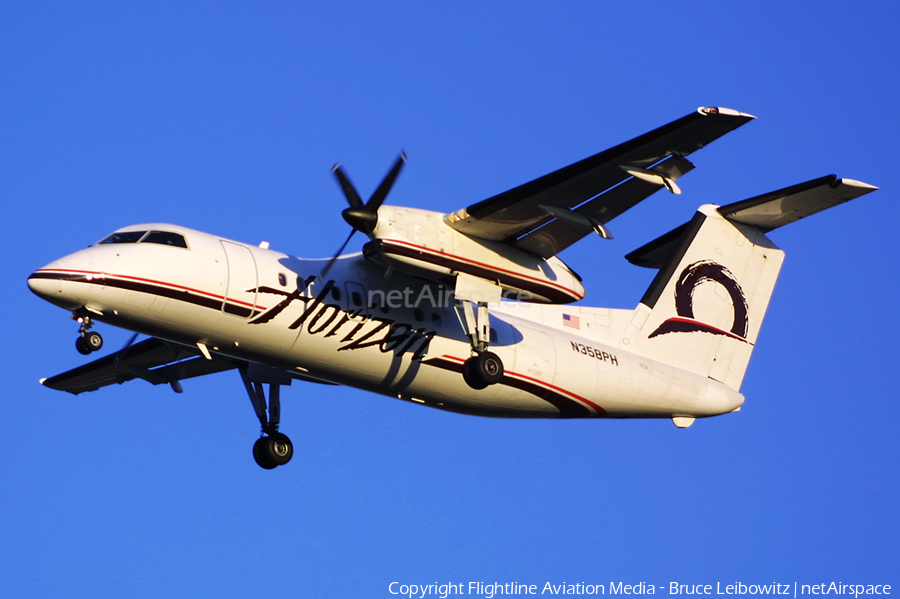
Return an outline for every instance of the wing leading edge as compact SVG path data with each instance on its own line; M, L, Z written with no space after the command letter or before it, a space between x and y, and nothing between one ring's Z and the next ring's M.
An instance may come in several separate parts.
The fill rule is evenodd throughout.
M664 186L675 193L679 191L674 181L694 167L686 156L756 117L725 108L700 108L695 112L631 140L449 215L446 220L451 227L471 237L504 242L545 258L551 257L594 230L606 237L604 225Z

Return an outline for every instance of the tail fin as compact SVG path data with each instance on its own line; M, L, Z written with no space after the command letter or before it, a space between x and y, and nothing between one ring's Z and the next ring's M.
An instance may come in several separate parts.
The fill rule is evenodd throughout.
M766 232L878 189L863 183L839 179L832 175L722 207L703 205L691 221L626 256L632 263L661 269L635 311L623 341L633 352L715 379L736 390L740 387L784 258L784 253L765 236Z

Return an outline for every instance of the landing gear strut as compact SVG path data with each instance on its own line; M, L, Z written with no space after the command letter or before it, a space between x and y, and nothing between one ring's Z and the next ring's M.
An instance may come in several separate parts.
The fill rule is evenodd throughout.
M73 316L80 324L79 332L80 334L76 341L76 350L83 355L87 355L100 349L103 344L103 340L100 334L89 330L93 323L89 315L76 312Z
M293 447L289 438L278 430L280 415L280 385L290 385L292 378L282 370L253 364L249 364L238 368L256 414L260 422L262 435L253 445L253 457L259 466L268 470L288 463L293 456ZM269 390L267 402L264 384L268 384Z
M463 364L463 377L466 383L473 389L482 389L499 382L503 379L504 371L502 360L495 354L487 350L490 339L490 320L487 302L465 299L466 288L472 287L471 281L461 280L464 275L458 275L455 307L457 315L470 342L472 354Z

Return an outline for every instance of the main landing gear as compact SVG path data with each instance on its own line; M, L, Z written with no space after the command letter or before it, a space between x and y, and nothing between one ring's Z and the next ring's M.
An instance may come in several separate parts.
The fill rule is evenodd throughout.
M239 368L241 376L261 426L262 436L253 444L253 457L259 466L268 470L289 463L293 454L293 447L289 438L278 430L280 415L280 385L290 385L292 378L282 370L250 363ZM264 384L268 384L269 390L267 402Z
M76 350L83 355L87 355L100 349L103 344L103 339L99 333L89 330L93 323L91 318L86 314L75 312L72 317L80 324L79 332L80 334L76 341Z
M455 306L459 319L470 342L472 354L463 364L463 377L465 381L471 388L479 390L499 382L503 379L504 371L502 360L495 354L487 350L490 337L490 323L487 303L458 299Z
M291 441L287 436L281 433L276 432L267 436L262 436L253 444L253 456L259 466L265 469L271 469L289 462L293 454L293 449Z

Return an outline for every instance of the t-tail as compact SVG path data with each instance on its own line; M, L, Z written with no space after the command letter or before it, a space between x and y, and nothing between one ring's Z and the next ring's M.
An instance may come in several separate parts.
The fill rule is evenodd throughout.
M633 264L657 268L659 272L635 311L623 341L631 351L711 378L739 391L785 254L765 236L769 231L878 189L866 184L832 175L721 207L710 204L702 206L691 221L626 256Z

